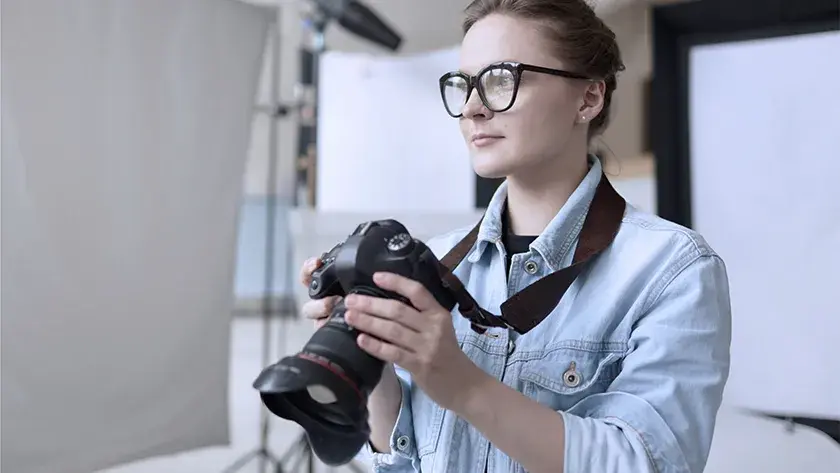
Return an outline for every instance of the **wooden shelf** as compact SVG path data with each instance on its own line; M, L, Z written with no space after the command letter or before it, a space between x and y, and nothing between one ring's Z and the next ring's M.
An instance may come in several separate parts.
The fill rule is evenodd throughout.
M605 173L612 179L626 179L649 178L655 178L655 166L652 154L645 154L634 158L607 157L605 160Z

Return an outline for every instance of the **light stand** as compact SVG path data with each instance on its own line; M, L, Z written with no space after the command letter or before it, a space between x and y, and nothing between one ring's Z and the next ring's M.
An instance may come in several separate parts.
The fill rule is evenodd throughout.
M293 206L305 201L314 206L314 180L317 132L317 109L319 66L320 58L325 49L325 30L330 21L337 20L342 27L359 36L392 50L398 49L402 39L370 9L355 0L312 0L313 8L304 22L306 39L301 50L301 66L297 101L292 107L284 106L279 97L280 36L281 12L278 5L273 38L271 73L272 104L268 112L273 118L269 132L269 152L266 188L267 192L264 290L262 304L263 338L262 367L271 365L271 322L274 315L279 314L281 318L298 318L297 304L293 301L281 311L274 307L274 251L276 218L278 142L276 125L273 121L288 114L292 110L298 111L299 127L298 155L303 162L299 164L293 196ZM283 465L295 458L291 471L297 471L304 461L307 473L314 473L315 455L304 432L279 459L268 448L270 425L269 412L263 407L261 411L260 438L259 446L230 465L223 473L236 473L252 460L257 459L260 473L270 464L275 473L284 473ZM291 264L292 258L291 231L287 236L287 285L291 285L296 274ZM363 473L364 469L353 462L343 466L357 473ZM309 196L298 195L299 190L308 190ZM294 294L290 287L286 287L287 294Z
M278 4L275 22L272 32L272 50L270 84L271 90L271 107L266 111L262 106L257 109L269 114L271 118L268 136L269 153L266 180L266 219L264 284L261 308L262 328L262 367L271 363L271 354L272 317L279 313L282 317L284 312L274 307L275 233L277 218L277 194L278 142L276 120L288 114L289 109L281 104L279 94L279 78L282 10ZM260 443L255 449L241 457L222 471L226 473L234 473L240 470L253 460L257 460L259 473L265 472L267 463L271 465L275 473L283 473L282 461L269 450L270 417L263 407L260 411ZM289 316L296 317L296 304L286 304L292 307ZM287 285L291 280L291 276L286 276ZM292 246L287 243L287 249Z
M298 155L301 159L298 177L299 189L306 189L309 196L298 196L297 202L308 202L313 206L315 202L314 181L317 133L317 103L320 59L326 49L325 40L325 31L331 16L330 12L316 5L304 22L304 32L305 38L300 53L300 72L298 98L300 102ZM306 434L302 433L283 455L279 463L281 465L293 458L297 458L290 471L296 471L302 463L306 463L306 473L314 473L315 456ZM342 466L356 473L363 473L365 469L354 462ZM282 472L279 465L276 473Z

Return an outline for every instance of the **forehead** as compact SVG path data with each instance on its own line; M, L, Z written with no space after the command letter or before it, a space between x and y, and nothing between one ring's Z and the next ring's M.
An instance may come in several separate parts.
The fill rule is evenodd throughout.
M502 61L514 61L551 67L560 65L558 59L551 55L546 40L534 21L516 18L511 16L496 14L492 14L475 23L465 36L461 44L459 69L464 72L474 74L486 65Z

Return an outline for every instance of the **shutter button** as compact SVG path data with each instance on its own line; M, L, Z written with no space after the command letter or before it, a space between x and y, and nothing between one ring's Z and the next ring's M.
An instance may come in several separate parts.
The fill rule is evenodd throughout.
M538 266L536 262L532 260L530 260L525 263L524 268L527 273L532 275L536 273L538 269Z
M400 436L397 440L396 444L398 449L402 451L406 450L409 444L409 438L406 436Z
M579 386L581 381L581 376L576 370L576 366L575 362L572 362L567 370L564 372L563 377L564 384L568 387L573 388Z

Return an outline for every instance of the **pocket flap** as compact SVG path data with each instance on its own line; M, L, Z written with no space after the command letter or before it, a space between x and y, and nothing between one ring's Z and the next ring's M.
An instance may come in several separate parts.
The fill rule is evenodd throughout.
M548 390L561 394L572 394L585 390L594 384L611 382L615 377L618 368L616 362L620 359L620 355L616 353L600 352L592 352L581 350L562 350L549 354L546 358L529 362L524 365L520 374L520 379L525 382L529 382Z

